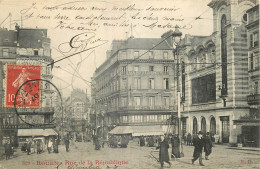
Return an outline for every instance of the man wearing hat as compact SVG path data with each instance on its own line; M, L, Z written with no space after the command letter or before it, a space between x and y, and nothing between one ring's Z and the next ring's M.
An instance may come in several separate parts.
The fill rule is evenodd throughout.
M199 138L194 138L193 142L194 148L193 158L194 157L192 160L192 164L194 164L194 163L199 157L199 162L201 166L205 166L204 165L202 161L202 150L204 146L204 140L202 136L204 134L200 131L199 130L198 137Z

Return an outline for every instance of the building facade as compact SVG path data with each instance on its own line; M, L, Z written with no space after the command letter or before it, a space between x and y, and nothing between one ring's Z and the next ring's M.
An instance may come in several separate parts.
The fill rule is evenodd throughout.
M87 96L87 92L85 92L82 90L78 89L74 89L71 93L69 97L65 100L65 113L64 117L65 129L66 133L67 133L74 137L79 141L81 141L86 137L88 130L87 126L88 127L90 116L89 117L90 102Z
M249 88L249 92L247 98L248 105L250 106L249 113L243 116L239 119L234 121L241 129L240 142L245 146L249 146L260 147L260 137L259 139L260 133L260 107L259 109L260 101L259 89L260 71L260 67L259 63L260 59L259 54L259 4L248 10L247 11L247 22L246 29L247 27L248 47L248 68L249 82L248 84Z
M5 140L10 140L14 146L18 146L18 135L21 140L36 135L35 129L46 129L50 131L50 133L44 133L47 135L54 135L58 134L54 131L55 125L52 121L54 113L54 109L52 103L53 101L51 97L52 87L47 81L51 82L53 77L51 71L52 67L48 65L54 61L51 57L50 38L48 38L46 29L30 29L20 28L17 24L15 30L0 29L0 106L1 104L0 115L0 124L1 128L0 141L1 146ZM27 80L33 80L32 76L45 81L40 81L41 99L37 107L38 115L31 115L36 109L29 105L25 109L16 108L20 115L19 118L14 107L14 101L16 90ZM33 75L32 68L36 67L39 67L40 74ZM14 78L15 67L18 72L22 66L22 72ZM14 92L7 89L8 85L16 87ZM32 126L28 124L38 124ZM10 68L14 68L11 72ZM27 75L22 73L27 72ZM30 130L29 134L28 136L28 130Z
M92 98L95 105L94 109L96 112L96 127L106 134L110 130L116 126L139 126L141 131L143 126L150 126L152 131L154 126L160 127L165 132L170 129L167 125L167 120L176 109L174 102L175 91L173 86L174 66L173 67L174 60L171 46L162 38L137 38L131 37L126 40L114 40L112 43L112 49L107 52L107 59L95 72L92 79Z
M185 74L180 78L185 78L185 80L182 79L182 87L185 99L182 105L183 109L182 114L187 117L183 122L183 126L186 126L186 132L195 134L199 131L205 132L210 132L216 136L217 141L225 143L237 143L237 139L241 132L241 127L237 126L234 122L250 112L250 107L248 106L247 97L249 93L248 76L248 60L247 35L246 26L247 22L246 11L256 5L256 1L213 1L207 5L213 9L213 32L211 36L205 37L186 35L183 41L183 53L182 58L185 65Z

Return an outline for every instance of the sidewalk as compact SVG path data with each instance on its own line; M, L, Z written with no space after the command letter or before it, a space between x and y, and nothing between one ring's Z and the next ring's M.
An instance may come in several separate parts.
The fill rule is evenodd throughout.
M227 149L233 149L240 150L253 151L260 151L260 148L254 147L227 147Z

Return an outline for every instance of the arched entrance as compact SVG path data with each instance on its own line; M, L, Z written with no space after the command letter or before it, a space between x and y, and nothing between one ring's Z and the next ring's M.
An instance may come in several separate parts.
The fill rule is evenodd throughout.
M205 117L202 117L201 122L201 130L205 135L206 133L206 121Z
M210 133L215 135L216 133L216 121L214 117L213 116L210 120Z
M197 121L196 117L194 117L193 122L193 132L192 130L193 134L197 134Z

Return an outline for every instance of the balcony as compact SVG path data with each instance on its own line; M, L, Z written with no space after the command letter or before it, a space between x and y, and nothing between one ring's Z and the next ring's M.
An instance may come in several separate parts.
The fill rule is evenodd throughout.
M253 95L248 95L247 98L248 105L259 105L260 103L260 94L255 94Z
M169 72L159 71L129 71L125 74L128 75L169 75Z
M53 114L54 112L54 107L44 107L40 108L17 108L17 111L20 115L25 114L23 115L35 114L33 115L38 114Z
M121 110L170 110L170 106L125 106L123 107L118 108Z

